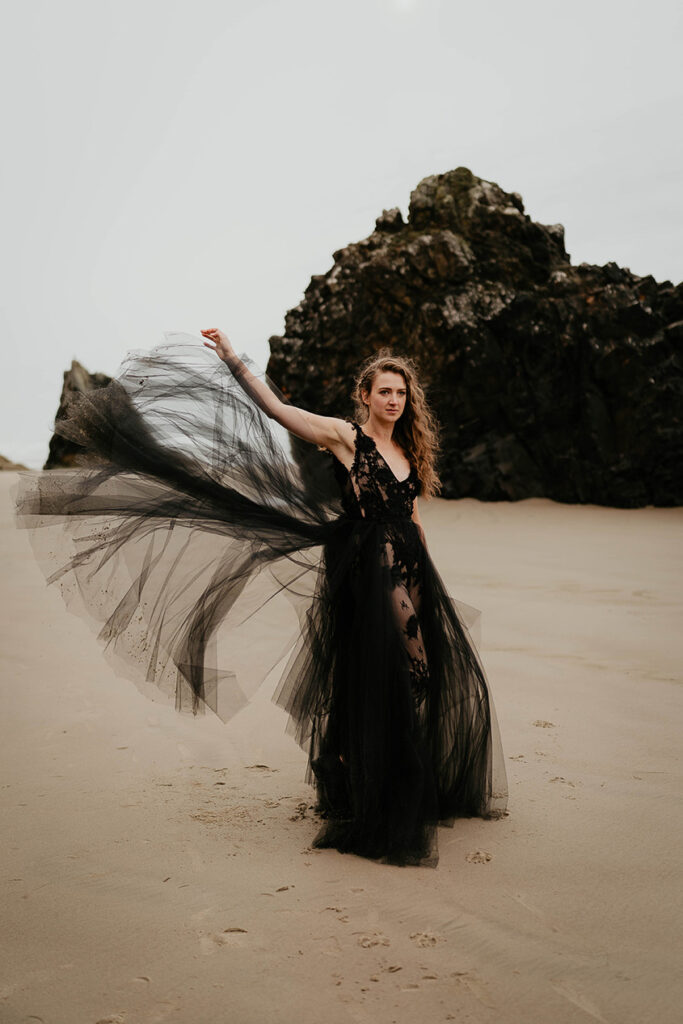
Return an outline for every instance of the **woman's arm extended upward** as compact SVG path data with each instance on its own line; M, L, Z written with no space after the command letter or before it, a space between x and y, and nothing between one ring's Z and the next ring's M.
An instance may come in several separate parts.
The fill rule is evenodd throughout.
M302 439L326 448L346 462L354 450L354 434L351 424L339 418L315 414L282 402L270 389L266 383L253 375L235 352L226 334L218 329L213 328L200 331L207 340L203 344L216 353L226 364L240 385L267 416L274 419L289 431Z

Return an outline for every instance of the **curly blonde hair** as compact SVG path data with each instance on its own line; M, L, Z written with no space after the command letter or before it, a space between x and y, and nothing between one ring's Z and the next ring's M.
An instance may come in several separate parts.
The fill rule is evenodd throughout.
M370 394L375 377L380 373L388 371L400 374L406 383L406 402L403 412L396 422L392 437L403 449L410 462L415 466L420 484L420 494L428 499L440 491L441 481L435 469L436 457L439 449L438 424L428 405L424 391L419 382L417 367L412 358L394 355L389 348L382 348L360 366L355 378L352 394L357 422L365 423L369 416L368 409L362 398L363 393Z

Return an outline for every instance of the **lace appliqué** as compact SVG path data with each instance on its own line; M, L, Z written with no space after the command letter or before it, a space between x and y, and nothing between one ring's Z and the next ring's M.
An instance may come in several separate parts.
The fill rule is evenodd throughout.
M419 618L421 592L420 575L422 544L417 531L411 524L407 527L406 520L411 520L414 500L419 490L419 480L414 466L405 479L399 480L381 455L373 439L364 433L358 424L354 422L356 441L354 459L350 471L334 457L334 470L340 489L344 511L352 518L364 518L384 523L384 529L380 535L376 554L385 572L397 623L407 656L414 699L417 707L425 699L429 683L429 671L421 633Z

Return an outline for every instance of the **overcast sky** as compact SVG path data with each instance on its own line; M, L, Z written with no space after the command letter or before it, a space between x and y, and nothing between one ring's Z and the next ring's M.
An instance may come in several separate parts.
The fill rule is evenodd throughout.
M677 0L572 0L479 0L77 0L4 0L0 53L3 155L0 167L2 205L0 453L38 466L44 460L64 370L76 357L90 369L114 373L126 350L159 344L165 332L220 326L262 366L268 358L268 336L282 332L284 312L298 303L311 275L329 270L334 249L369 235L380 210L398 205L406 214L410 192L422 177L462 166L523 196L527 214L544 223L562 222L573 263L613 261L663 281L683 279L683 134L679 128L683 106L683 5Z

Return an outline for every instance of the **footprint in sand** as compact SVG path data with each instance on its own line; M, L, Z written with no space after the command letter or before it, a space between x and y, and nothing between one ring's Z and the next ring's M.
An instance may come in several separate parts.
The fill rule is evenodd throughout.
M543 728L554 728L555 724L549 721L545 720L535 720L532 724L533 726Z
M467 854L465 858L467 862L472 863L481 864L490 862L492 860L492 856L489 852L480 850L479 849Z
M210 955L216 952L218 948L225 946L231 946L240 945L247 930L236 926L232 926L227 928L220 932L200 935L200 946L201 950L204 955Z
M337 916L337 921L344 923L348 923L350 919L348 914L343 913L347 909L344 907L328 906L323 908L323 912L326 911L333 911Z
M410 933L410 938L419 948L426 948L435 946L442 937L432 933L426 932L416 932L411 934Z
M374 933L363 934L358 937L358 944L364 948L371 948L379 945L386 946L390 946L390 940L381 933L373 932Z

